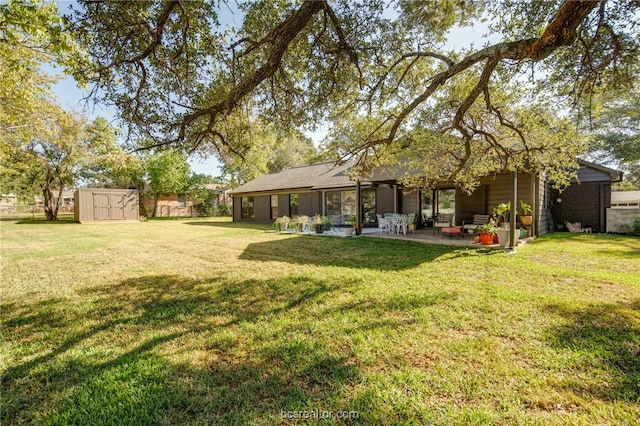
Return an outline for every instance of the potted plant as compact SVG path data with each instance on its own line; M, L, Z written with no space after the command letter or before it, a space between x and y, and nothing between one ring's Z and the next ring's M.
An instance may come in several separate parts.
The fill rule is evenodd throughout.
M533 220L533 216L531 216L532 210L531 206L521 201L520 204L520 208L518 212L521 223L525 226L529 226L531 225Z
M414 213L412 213L408 216L411 217L411 215L413 215L413 219L412 223L409 223L408 226L408 230L414 233L417 228L419 223L419 216Z
M345 224L349 226L343 227L343 231L345 235L352 235L354 231L357 222L355 216L350 216L345 220Z
M281 232L285 232L287 229L289 225L291 220L288 216L284 215L284 216L279 217L274 221L273 226L275 229L280 231Z
M474 242L479 243L481 242L480 235L480 230L478 226L477 227L473 229L473 235L472 237Z
M518 231L520 232L519 237L521 239L523 239L527 237L527 235L528 231L526 229L522 228Z
M494 243L494 237L497 232L497 227L493 221L490 221L486 224L481 225L477 228L479 233L480 243L484 245L490 245Z
M325 216L320 214L316 214L314 218L312 219L310 227L318 234L322 234L325 231L329 231L332 226L330 219Z
M510 202L502 203L495 207L494 214L497 218L500 224L500 227L505 229L509 227L509 223L511 206Z
M308 216L302 215L301 216L297 216L292 219L291 224L294 229L296 229L297 234L298 233L303 233L306 226L308 222Z

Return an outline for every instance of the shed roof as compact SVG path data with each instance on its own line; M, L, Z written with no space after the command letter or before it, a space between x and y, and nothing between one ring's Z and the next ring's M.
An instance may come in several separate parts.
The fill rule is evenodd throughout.
M298 167L285 170L280 172L263 175L242 185L229 193L234 195L246 193L287 190L298 189L322 189L346 187L353 186L354 182L347 173L353 165L349 163L338 165L334 162L315 164L314 165Z

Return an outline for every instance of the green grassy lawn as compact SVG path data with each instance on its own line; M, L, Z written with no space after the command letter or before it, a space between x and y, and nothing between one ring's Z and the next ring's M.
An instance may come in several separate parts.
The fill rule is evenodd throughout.
M459 248L362 237L350 239L265 233L264 227L233 224L221 219L87 225L1 221L2 288L1 299L2 361L1 424L149 424L479 424L637 424L640 414L640 239L614 236L557 234L545 236L509 255L495 250ZM286 418L306 412L327 419Z

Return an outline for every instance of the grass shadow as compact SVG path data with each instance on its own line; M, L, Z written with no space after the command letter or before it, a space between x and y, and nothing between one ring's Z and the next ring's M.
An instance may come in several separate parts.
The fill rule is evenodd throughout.
M293 410L312 406L314 401L339 401L346 382L358 380L359 372L344 356L330 347L330 341L323 341L293 322L290 327L295 339L289 338L284 331L268 330L271 319L314 308L344 286L358 283L334 283L303 276L272 280L254 279L235 281L219 278L196 280L173 276L147 276L82 291L82 303L74 305L67 299L5 304L1 312L2 326L23 356L9 361L2 377L3 399L2 424L19 424L37 421L47 424L160 424L201 423L246 424L279 422L279 410ZM54 322L50 324L48 314L56 313ZM263 341L266 332L276 334Z
M196 221L184 222L184 224L192 226L201 226L222 228L231 229L241 229L264 230L268 230L273 229L270 225L266 224L259 224L248 222L241 222L221 221L217 221L205 220L203 221Z
M16 221L16 224L21 225L44 225L53 226L60 225L77 224L73 217L60 217L54 221L49 221L45 218L39 218L34 219L26 218Z
M582 309L557 305L549 305L546 309L551 313L565 317L567 324L555 327L548 332L548 339L552 347L571 351L586 362L572 367L585 370L585 375L589 377L608 377L600 383L595 382L583 383L573 382L565 385L578 394L582 393L607 401L615 401L636 402L640 400L640 326L638 322L640 315L640 299L631 304L612 304L592 305Z
M426 262L431 262L444 256L448 258L471 256L479 251L473 249L389 239L348 238L350 239L308 236L286 236L278 235L269 241L249 244L240 256L240 259L267 262L274 261L305 265L312 265L370 269L390 271L410 269ZM495 250L486 250L486 254L497 254L502 253Z

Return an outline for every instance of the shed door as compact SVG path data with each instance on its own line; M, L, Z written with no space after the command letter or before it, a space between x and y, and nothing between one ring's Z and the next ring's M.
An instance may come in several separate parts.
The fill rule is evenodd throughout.
M125 220L125 211L126 199L125 201L126 195L116 195L114 194L112 198L114 203L111 207L111 220Z
M110 220L110 195L108 194L93 193L94 219L95 220Z

